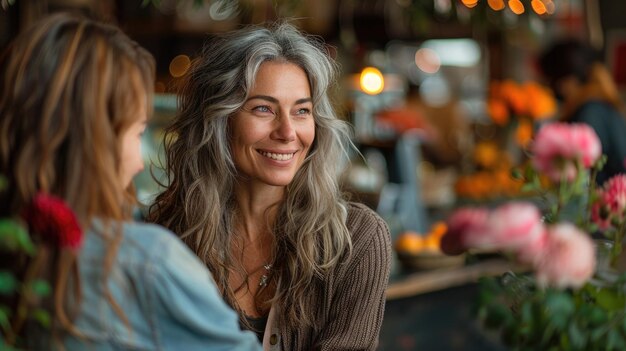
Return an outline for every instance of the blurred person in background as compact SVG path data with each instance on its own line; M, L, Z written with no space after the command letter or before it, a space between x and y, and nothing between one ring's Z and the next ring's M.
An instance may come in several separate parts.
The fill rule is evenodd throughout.
M115 27L62 13L48 17L19 36L2 56L0 77L0 171L9 185L0 194L0 216L22 222L28 227L28 234L37 247L33 257L24 252L2 252L0 264L24 282L44 278L52 287L52 295L38 299L20 288L10 296L2 295L2 305L10 307L9 320L2 323L1 349L8 345L31 350L109 350L124 349L147 350L261 350L253 333L239 329L237 314L223 301L208 270L175 235L160 226L132 222L131 211L135 200L131 180L142 168L141 139L151 109L155 62L151 55ZM52 318L49 329L30 318L30 311L46 310ZM4 241L2 250L10 246Z
M300 32L290 24L280 23L264 27L253 26L218 36L209 41L188 72L179 95L179 113L165 134L168 186L151 207L149 218L177 233L211 270L224 297L239 313L241 324L256 332L266 348L274 350L375 350L384 313L385 295L391 264L390 234L386 223L373 211L362 204L350 203L344 197L338 185L339 171L350 144L348 124L337 117L327 90L336 83L338 69L321 42Z
M602 62L600 53L587 44L577 39L564 39L551 44L539 57L539 68L561 102L561 119L571 123L585 123L591 126L599 136L602 146L602 151L607 157L607 163L598 174L596 180L599 185L614 175L620 173L626 173L626 122L624 104L621 100L616 85L604 63Z

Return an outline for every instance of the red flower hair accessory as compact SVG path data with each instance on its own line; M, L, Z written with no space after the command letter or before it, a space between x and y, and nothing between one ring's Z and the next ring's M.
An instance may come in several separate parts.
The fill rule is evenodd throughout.
M31 203L24 211L22 215L23 219L28 223L30 230L40 236L43 240L52 245L57 247L75 249L79 248L82 242L83 237L83 233L75 214L62 199L51 195L43 194L37 194L33 199Z

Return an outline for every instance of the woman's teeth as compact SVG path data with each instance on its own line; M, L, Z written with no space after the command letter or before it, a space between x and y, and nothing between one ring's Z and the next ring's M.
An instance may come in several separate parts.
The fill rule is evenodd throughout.
M259 151L259 153L266 157L276 160L282 161L289 160L295 155L295 153L283 154L266 152L262 151Z

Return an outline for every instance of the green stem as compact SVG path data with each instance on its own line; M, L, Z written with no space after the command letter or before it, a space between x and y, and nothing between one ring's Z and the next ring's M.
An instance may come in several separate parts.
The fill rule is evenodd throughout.
M622 311L617 311L617 312L614 317L610 319L607 323L599 328L600 329L602 330L601 334L603 335L607 335L609 331L615 328L618 328L621 323L623 323L623 320L626 315L626 312Z
M611 262L611 266L614 268L620 255L622 250L622 241L623 235L626 225L625 223L626 221L622 221L616 231L615 230L613 249L612 247Z
M584 222L584 229L588 231L590 227L591 221L592 200L595 194L596 188L596 182L595 180L597 176L598 171L596 167L593 167L591 175L589 181L590 182L589 187L588 196L586 200L587 202L585 208L585 213L583 214Z
M568 181L565 174L563 174L560 181L558 190L557 195L557 205L553 214L553 223L555 223L559 220L560 213L564 205L567 201L569 197L567 190Z

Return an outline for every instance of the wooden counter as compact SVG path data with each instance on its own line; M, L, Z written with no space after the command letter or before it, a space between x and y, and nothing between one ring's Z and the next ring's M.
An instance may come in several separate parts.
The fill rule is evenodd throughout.
M463 285L476 282L480 277L487 276L497 276L502 274L515 268L513 264L506 260L501 258L494 258L471 264L452 268L444 268L399 275L392 277L387 290L387 300L398 299L417 295Z

